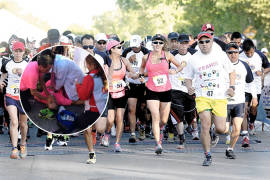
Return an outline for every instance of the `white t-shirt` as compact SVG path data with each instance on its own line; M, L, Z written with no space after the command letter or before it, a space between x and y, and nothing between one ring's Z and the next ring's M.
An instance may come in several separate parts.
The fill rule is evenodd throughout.
M193 55L189 61L187 67L187 72L185 75L185 79L195 79L195 86L194 84L195 89L196 97L205 97L213 99L226 99L227 97L226 92L228 88L227 82L229 78L229 73L233 72L232 64L225 53L220 51L216 51L212 50L209 54L203 54L200 50Z
M28 63L24 60L20 61L21 62L16 62L13 60L9 60L2 65L1 70L2 73L7 73L8 77L8 84L6 89L6 93L10 94L12 96L18 97L19 95L19 91L20 79L22 74Z
M256 89L256 93L258 94L261 94L262 81L261 76L257 76L256 73L256 71L262 71L262 61L260 57L257 53L254 53L254 54L251 58L247 57L245 53L243 52L239 55L239 59L242 60L247 63L252 71L254 79L254 85L250 84L247 84L245 88L245 92L251 93L252 95L252 91L255 85Z
M172 89L177 90L179 90L183 92L188 93L188 91L184 83L184 74L186 73L186 69L185 67L182 71L176 74L169 74L169 78L172 86ZM188 62L192 55L188 52L184 55L180 55L179 53L175 55L175 58L178 63L182 63L182 62L186 64L186 66ZM172 62L170 65L170 69L177 69L177 68Z
M128 59L133 55L135 54L136 58L136 60L134 62L130 63L132 67L136 72L137 73L139 73L140 67L141 67L142 59L144 55L145 54L141 51L137 53L133 52L135 51L131 51L127 53L126 58L127 59ZM126 76L126 80L127 82L137 84L141 84L140 80L139 79L135 79L135 80Z
M252 83L253 79L253 76L251 70L248 65L248 64L242 61L238 60L237 62L233 64L233 69L234 69L236 73L235 84L235 94L233 97L229 97L228 100L228 104L236 104L245 103L245 87L247 83ZM229 87L229 80L228 82L227 81Z

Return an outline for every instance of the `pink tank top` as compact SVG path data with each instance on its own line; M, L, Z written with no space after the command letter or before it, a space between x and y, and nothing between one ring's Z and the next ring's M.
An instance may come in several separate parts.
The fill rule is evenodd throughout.
M112 86L109 87L109 92L118 92L124 89L126 85L123 79L124 79L126 72L126 67L122 60L120 60L121 62L121 67L118 69L114 69L112 75L111 74L112 80ZM110 71L109 69L108 71Z
M156 64L152 64L151 60L152 58L152 53L151 51L147 60L146 67L148 74L148 80L146 84L147 88L152 91L157 92L163 92L167 91L171 89L171 84L169 80L168 72L169 70L169 66L168 62L165 57L165 53L166 52L162 51L162 58L161 62Z

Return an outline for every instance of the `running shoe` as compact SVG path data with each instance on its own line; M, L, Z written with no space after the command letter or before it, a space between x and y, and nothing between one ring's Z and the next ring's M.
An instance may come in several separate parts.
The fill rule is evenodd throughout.
M228 159L236 159L236 157L233 150L230 149L230 150L227 149L225 153L225 154Z
M38 115L40 118L45 119L50 119L48 120L55 119L56 118L55 114L48 108L44 108L46 109L41 109Z
M198 130L192 130L192 140L199 140L199 134Z
M60 135L57 139L57 145L62 146L67 146L67 141L64 136Z
M119 143L115 143L114 146L114 152L122 152L122 151L121 147Z
M146 137L145 130L143 127L140 127L139 130L139 140L143 141Z
M50 150L48 151L52 150L52 146L54 142L54 138L52 137L53 138L49 138L47 137L46 139L45 150Z
M218 144L219 140L219 136L214 133L213 132L213 136L211 138L211 146L214 147Z
M13 159L19 159L19 153L17 148L14 148L11 153L10 158Z
M206 155L208 156L205 156L205 158L203 162L202 166L210 166L212 163L212 159L210 155Z
M249 134L252 135L256 135L254 125L254 123L250 123L249 126Z
M169 131L168 136L168 142L170 143L174 143L174 133L170 133Z
M249 137L248 136L244 136L242 144L242 148L243 146L244 148L249 147Z
M27 147L25 145L21 145L20 148L20 156L23 160L27 155Z
M230 143L230 135L227 135L226 138L226 145L229 145Z
M108 147L109 145L109 143L110 135L105 133L105 134L102 139L102 144L104 147Z
M135 134L132 133L129 139L129 143L136 143L136 134L134 133Z
M111 129L111 136L114 137L116 136L116 129L114 124Z
M89 159L85 162L88 164L95 164L96 162L96 154L94 152L90 152L89 155Z
M162 154L163 149L162 148L161 144L159 143L155 148L155 152L158 156L158 154Z

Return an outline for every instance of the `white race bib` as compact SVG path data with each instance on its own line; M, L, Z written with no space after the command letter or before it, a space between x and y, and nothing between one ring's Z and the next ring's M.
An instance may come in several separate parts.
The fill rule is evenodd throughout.
M15 96L19 96L19 85L17 82L16 84L12 84L10 87L12 92L11 91L11 95Z
M116 80L112 82L113 86L112 88L114 92L115 91L119 90L119 91L123 89L126 85L126 83L122 80Z
M165 75L158 75L153 77L153 81L156 87L157 86L162 86L166 84L167 82L167 76Z

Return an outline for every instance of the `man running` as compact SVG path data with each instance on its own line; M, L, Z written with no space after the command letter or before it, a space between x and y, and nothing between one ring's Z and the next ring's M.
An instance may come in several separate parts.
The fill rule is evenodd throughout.
M196 97L196 106L201 122L201 139L204 151L205 157L203 164L203 166L207 166L211 165L212 161L212 157L210 151L210 136L209 132L211 125L211 120L212 118L215 125L215 128L218 133L225 133L226 127L227 105L226 95L233 96L234 92L234 83L235 73L233 72L232 65L225 53L224 54L219 51L213 51L213 36L206 32L201 32L198 36L199 51L194 54L191 58L189 62L187 67L187 71L185 80L189 95L193 95L195 91ZM195 90L192 86L192 79L195 79ZM230 87L228 87L226 81L228 79L230 79Z
M226 157L230 159L235 159L236 157L233 150L238 139L240 134L241 126L243 119L244 115L245 101L245 91L244 91L246 83L250 83L254 80L253 75L251 70L247 63L243 62L244 61L239 60L239 48L237 44L235 43L229 43L227 46L226 51L227 55L232 63L233 65L233 69L234 69L236 73L235 86L235 95L232 97L228 99L228 103L227 108L228 112L227 117L227 122L226 126L228 132L231 123L232 125L232 131L230 137L230 143L225 153Z
M184 82L184 78L183 77L185 72L185 68L184 67L183 71L173 75L169 75L170 79L172 83L172 94L171 115L176 119L177 123L177 130L179 137L180 143L178 147L176 148L183 149L184 147L185 138L184 135L184 126L183 122L184 120L188 122L190 125L195 118L196 120L195 115L196 111L195 106L195 94L189 95L186 87ZM189 36L186 34L180 34L178 40L178 50L173 52L172 54L174 55L176 60L185 67L186 66L189 59L191 58L192 54L188 52L189 44ZM193 135L198 139L198 133L197 129L194 129ZM177 69L175 68L177 67L172 64L170 69Z
M139 79L135 79L135 80L126 76L126 81L128 82L130 89L128 95L128 118L129 116L131 134L129 139L129 143L135 143L136 141L136 136L135 132L136 124L136 109L138 100L142 101L144 99L145 89L145 84L141 83ZM130 41L130 47L124 50L122 56L129 60L130 64L131 64L133 69L138 73L142 62L142 59L144 55L149 53L149 52L145 47L141 46L142 40L140 36L138 35L132 35Z

